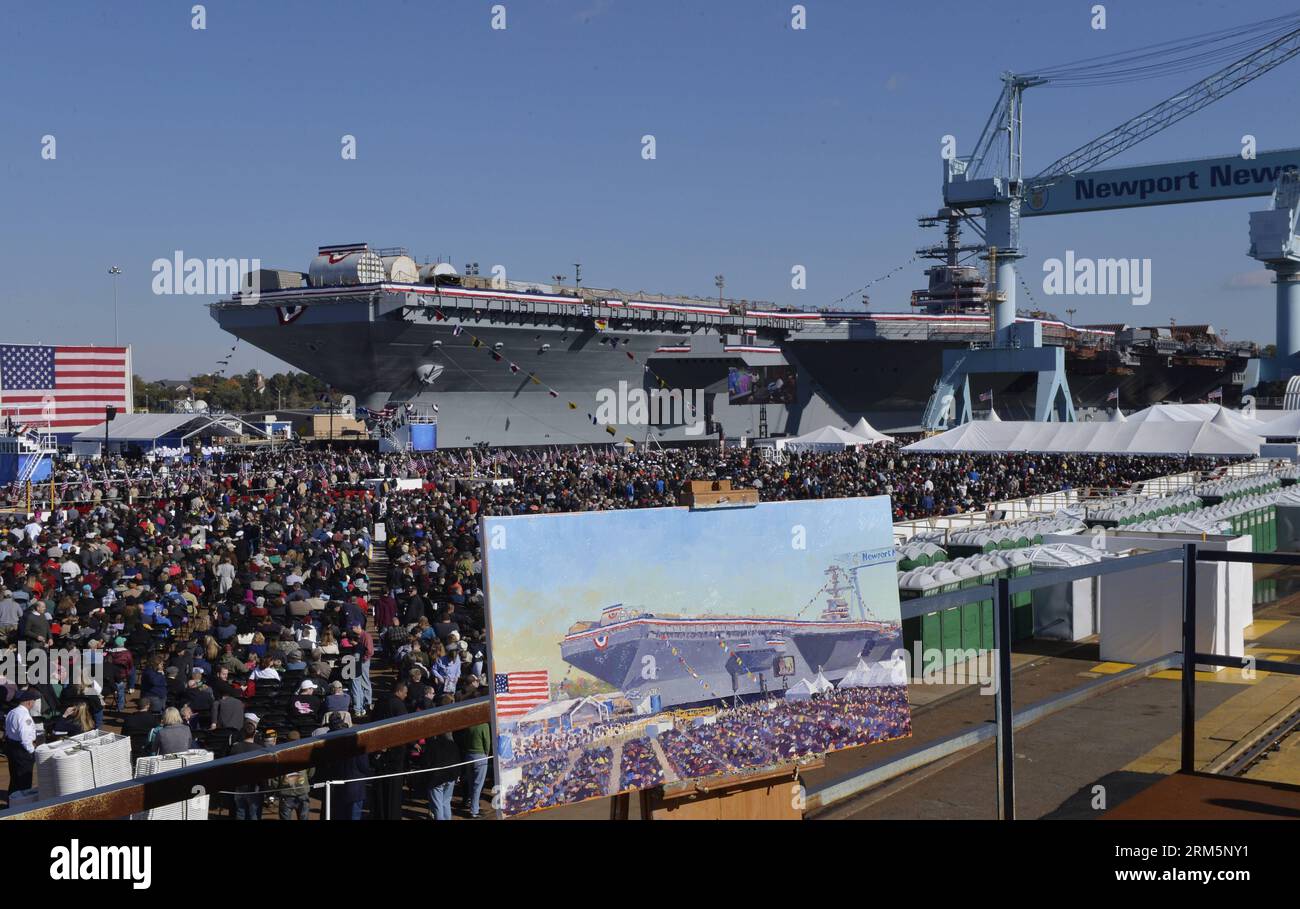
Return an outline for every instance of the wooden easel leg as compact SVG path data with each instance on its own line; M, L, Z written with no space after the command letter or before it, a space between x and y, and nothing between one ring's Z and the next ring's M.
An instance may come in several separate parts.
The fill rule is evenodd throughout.
M610 820L614 821L619 820L628 820L630 812L630 793L622 793L611 797L610 803Z

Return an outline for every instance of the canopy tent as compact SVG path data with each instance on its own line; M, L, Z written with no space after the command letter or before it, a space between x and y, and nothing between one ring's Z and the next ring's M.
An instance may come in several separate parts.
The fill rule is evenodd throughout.
M990 408L988 415L986 419L987 422L1002 422L995 409Z
M869 424L865 418L859 418L858 422L848 431L853 435L862 437L873 443L880 442L893 442L893 437L886 434L882 433Z
M1261 435L1274 438L1300 438L1300 410L1296 411L1287 411L1276 415L1272 415L1266 420L1258 420L1255 431Z
M892 659L869 664L860 657L856 667L847 674L839 683L838 689L862 688L901 685L907 685L908 681L907 664L901 653L896 653Z
M1262 439L1258 435L1235 432L1207 421L1199 422L1164 420L1136 422L1131 416L1129 422L1073 423L1008 421L999 423L972 422L906 446L905 451L932 452L954 451L994 453L1003 452L1233 456L1258 456Z
M1109 422L1114 423L1119 423L1128 422L1128 418L1117 405L1109 416Z
M1156 404L1131 414L1127 418L1133 422L1175 422L1210 423L1238 433L1260 435L1258 421L1241 413L1224 407L1218 404Z
M820 669L811 684L818 693L824 693L833 690L835 686L827 679Z
M778 449L796 451L835 451L868 445L876 443L863 436L832 426L827 426L797 437L777 440Z
M72 440L74 452L85 454L97 452L107 440L109 445L119 449L128 446L136 446L143 449L181 448L194 439L235 438L242 436L266 436L264 429L230 414L209 414L177 413L173 414L121 414L111 421L100 423L75 435Z
M808 699L818 692L814 684L805 678L789 688L784 695L784 699L788 701L799 701Z

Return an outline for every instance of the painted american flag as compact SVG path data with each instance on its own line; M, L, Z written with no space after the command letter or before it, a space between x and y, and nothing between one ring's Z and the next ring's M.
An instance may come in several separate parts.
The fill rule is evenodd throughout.
M549 672L545 670L502 673L495 674L495 709L498 720L503 720L526 714L535 707L549 700Z
M9 417L17 423L62 433L78 431L103 423L106 405L117 406L120 413L130 411L130 349L126 347L62 346L27 344L0 344L0 420Z

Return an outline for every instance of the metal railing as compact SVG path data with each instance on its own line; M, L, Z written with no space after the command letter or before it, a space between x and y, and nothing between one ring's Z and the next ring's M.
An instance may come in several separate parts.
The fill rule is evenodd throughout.
M123 818L155 808L261 781L296 770L324 766L356 755L388 749L446 732L456 731L489 721L489 698L485 696L469 701L343 729L262 750L235 755L208 762L34 803L0 813L0 820L86 820Z
M807 793L807 808L811 812L852 797L899 776L992 739L997 749L996 787L999 819L1015 819L1014 732L1103 692L1169 668L1181 668L1180 734L1181 750L1180 772L1195 772L1195 672L1198 665L1245 669L1300 676L1300 664L1199 652L1196 648L1196 564L1203 562L1264 564L1300 567L1300 554L1243 552L1201 549L1196 542L1182 546L1016 578L999 578L993 583L902 602L901 615L904 620L988 599L994 600L997 697L994 723L928 743L891 760L835 778ZM1173 562L1182 564L1182 648L1015 711L1012 707L1011 639L1013 595L1083 579L1130 571Z

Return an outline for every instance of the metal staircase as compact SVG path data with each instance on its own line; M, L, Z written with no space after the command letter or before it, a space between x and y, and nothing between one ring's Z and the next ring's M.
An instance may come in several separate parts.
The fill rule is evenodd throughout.
M946 427L948 409L955 396L955 381L965 360L964 356L956 362L935 384L933 393L928 402L923 415L922 424L926 430L938 430Z

